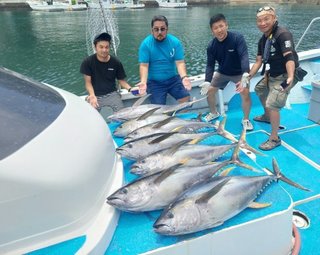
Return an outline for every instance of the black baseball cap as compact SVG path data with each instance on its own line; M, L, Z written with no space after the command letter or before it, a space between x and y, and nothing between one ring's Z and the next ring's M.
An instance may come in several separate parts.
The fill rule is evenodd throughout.
M111 40L111 35L106 32L104 32L100 34L95 37L93 43L95 44L100 41L106 41L110 42Z

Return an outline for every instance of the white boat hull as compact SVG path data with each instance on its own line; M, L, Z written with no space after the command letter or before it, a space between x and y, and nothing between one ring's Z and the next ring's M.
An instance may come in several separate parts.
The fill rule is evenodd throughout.
M158 1L159 7L164 8L187 8L188 4L187 6L187 2L172 2Z
M84 4L80 4L70 5L72 4L54 2L52 3L54 4L50 5L46 2L31 1L27 1L28 4L32 10L37 11L53 12L64 11L75 11L86 10L87 8L88 7Z

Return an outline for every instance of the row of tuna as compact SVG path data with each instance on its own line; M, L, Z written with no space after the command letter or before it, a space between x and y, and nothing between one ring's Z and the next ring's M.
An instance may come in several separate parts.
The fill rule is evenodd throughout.
M185 120L175 116L176 112L192 105L195 101L182 105L169 106L149 105L140 105L141 101L135 105L113 115L110 119L122 122L114 132L114 136L124 137L124 144L117 148L117 152L123 157L136 161L132 164L130 172L140 177L125 185L116 191L107 198L107 203L121 210L131 212L142 212L163 209L162 213L153 226L155 232L165 235L179 235L191 233L218 226L248 207L259 208L270 206L270 204L261 204L254 202L259 193L271 182L280 179L300 189L307 190L307 189L291 181L281 174L277 162L273 159L273 173L267 171L268 175L250 176L228 176L233 164L256 172L260 171L242 162L239 157L239 151L251 152L247 154L254 160L259 152L246 143L246 133L244 129L239 140L224 129L226 116L221 123L214 124L202 122L201 118ZM222 137L229 143L212 145L200 144L198 143L209 137L218 135ZM221 161L215 161L232 149L233 153L230 159Z

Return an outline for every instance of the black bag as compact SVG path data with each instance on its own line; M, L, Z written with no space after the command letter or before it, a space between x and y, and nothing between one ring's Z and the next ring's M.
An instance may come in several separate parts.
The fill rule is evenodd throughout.
M301 68L302 67L297 67L295 70L295 75L294 73L295 79L297 79L298 81L302 81L307 74L308 72Z

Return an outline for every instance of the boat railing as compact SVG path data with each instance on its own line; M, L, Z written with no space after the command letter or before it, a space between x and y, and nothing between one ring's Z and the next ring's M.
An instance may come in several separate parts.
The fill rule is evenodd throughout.
M309 30L312 25L315 21L320 20L320 17L315 17L317 18L312 19L307 28L299 40L296 46L296 50L297 50L303 39Z

